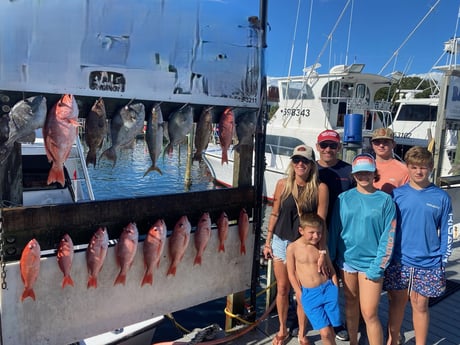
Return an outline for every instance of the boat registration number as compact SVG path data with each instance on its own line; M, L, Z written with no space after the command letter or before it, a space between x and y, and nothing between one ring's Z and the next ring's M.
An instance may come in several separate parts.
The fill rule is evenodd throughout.
M412 133L410 132L404 133L406 132L394 132L394 136L398 138L411 138Z
M288 108L284 109L284 116L298 116L309 117L310 115L310 109L289 108Z

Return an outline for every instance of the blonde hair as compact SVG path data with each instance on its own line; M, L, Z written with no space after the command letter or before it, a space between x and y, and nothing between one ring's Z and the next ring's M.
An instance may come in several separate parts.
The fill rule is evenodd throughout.
M309 160L310 169L309 174L306 180L305 188L299 189L295 180L295 171L294 166L291 161L287 170L287 176L285 186L280 198L281 202L287 199L290 194L292 194L297 204L299 214L307 212L317 211L318 201L318 191L320 182L318 175L318 170L316 162Z
M426 148L418 146L412 146L406 153L404 157L405 162L408 166L409 164L416 165L426 165L430 167L431 168L433 168L434 164L434 159L432 153Z
M312 212L308 212L310 213L304 213L300 214L299 220L299 224L301 228L304 228L308 226L313 227L321 227L324 232L325 226L324 220L318 215L319 214Z

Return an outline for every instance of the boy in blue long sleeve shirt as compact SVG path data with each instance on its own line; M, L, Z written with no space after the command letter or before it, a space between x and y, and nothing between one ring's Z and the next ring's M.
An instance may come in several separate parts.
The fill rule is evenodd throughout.
M425 148L419 147L413 147L405 154L405 161L407 165L410 179L408 184L393 190L393 198L397 206L398 218L393 259L385 274L384 288L389 294L389 302L388 345L398 345L398 337L404 315L404 310L409 298L411 302L416 344L425 344L429 325L429 314L428 303L430 297L438 297L444 293L446 285L445 266L452 250L453 232L453 218L451 201L448 194L430 182L429 178L433 168L434 163L432 154Z

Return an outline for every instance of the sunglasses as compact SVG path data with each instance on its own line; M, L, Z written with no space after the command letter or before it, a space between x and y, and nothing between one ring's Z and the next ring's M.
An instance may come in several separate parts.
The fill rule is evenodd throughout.
M333 150L337 149L339 144L334 142L334 143L321 142L320 144L319 142L319 145L321 149L325 149L329 147L331 149L335 149Z
M309 163L309 160L303 157L297 156L296 156L292 158L292 162L295 164L299 164L297 163L301 162L306 165L307 164Z
M392 140L388 139L374 139L376 140L372 140L372 144L376 145L377 146L382 145L387 146L391 144L392 142Z

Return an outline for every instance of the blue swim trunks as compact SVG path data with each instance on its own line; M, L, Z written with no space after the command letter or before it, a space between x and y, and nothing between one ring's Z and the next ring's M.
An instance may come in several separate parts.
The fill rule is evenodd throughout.
M421 295L427 297L438 297L444 294L446 287L445 269L440 267L439 268L425 269L412 267L399 263L392 262L385 271L383 286L383 290L407 290L416 292Z
M329 280L324 283L314 288L308 288L302 287L302 291L301 302L304 310L314 330L318 330L330 326L337 327L342 325L338 299L339 293L338 287L334 285L332 281Z

